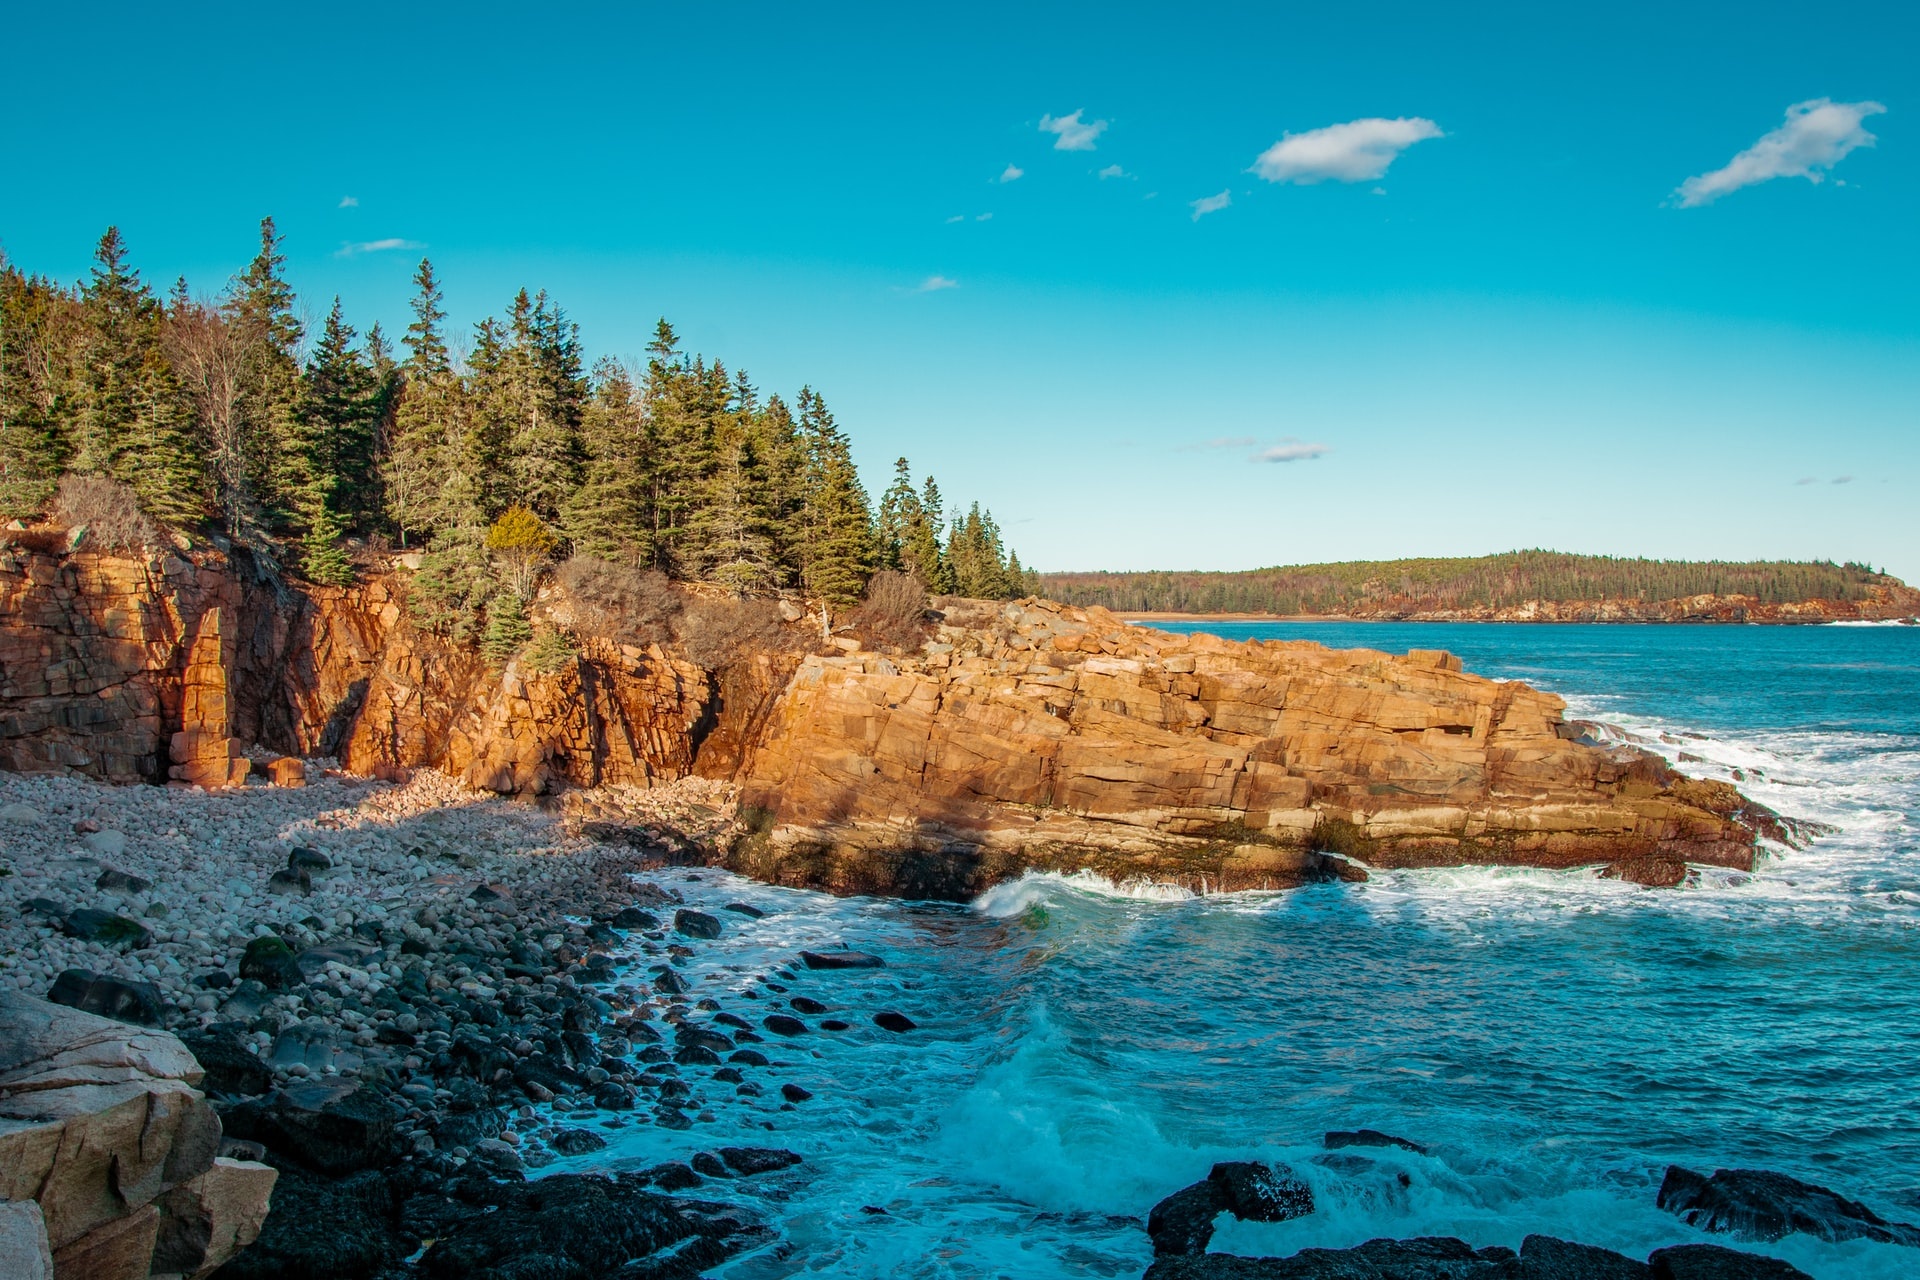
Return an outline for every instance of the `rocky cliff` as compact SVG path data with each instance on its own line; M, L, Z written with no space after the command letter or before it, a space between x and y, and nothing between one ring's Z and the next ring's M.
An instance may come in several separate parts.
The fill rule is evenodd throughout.
M1028 867L1097 870L1117 879L1147 877L1209 888L1279 887L1318 877L1362 874L1344 857L1388 867L1492 863L1562 867L1600 863L1646 883L1676 883L1687 861L1750 869L1760 812L1723 784L1685 780L1647 753L1591 746L1563 718L1563 701L1522 685L1470 676L1445 652L1332 651L1308 642L1237 643L1130 628L1111 613L1026 601L951 619L924 653L899 659L863 654L809 658L786 689L743 781L742 805L756 831L733 856L742 871L839 889L960 897Z
M1228 889L1364 874L1360 867L1486 863L1562 866L1602 863L1645 883L1675 883L1689 861L1748 868L1763 814L1722 784L1684 780L1646 753L1582 742L1554 696L1465 674L1448 654L1327 650L1311 643L1237 643L1130 628L1112 614L1036 602L954 605L933 641L909 656L884 657L839 637L829 656L760 652L709 671L659 644L592 634L554 671L502 670L409 624L404 574L377 576L350 591L267 582L244 557L203 548L142 559L0 547L0 766L134 781L235 785L273 755L337 757L352 772L385 776L432 765L479 789L522 795L701 774L739 780L745 831L720 851L735 868L772 880L856 891L959 897L1027 868L1079 869Z

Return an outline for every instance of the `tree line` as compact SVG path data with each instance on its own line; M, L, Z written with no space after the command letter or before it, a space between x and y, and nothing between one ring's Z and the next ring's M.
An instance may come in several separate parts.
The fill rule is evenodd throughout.
M800 589L840 609L853 604L878 570L910 572L930 591L1005 599L1038 589L986 510L950 508L931 475L916 483L905 458L875 507L852 461L849 440L816 390L763 397L744 373L687 351L662 319L642 363L587 359L577 327L545 292L518 292L504 316L482 319L458 356L432 263L418 264L411 322L396 344L376 325L360 336L335 298L315 340L300 320L273 220L264 219L257 254L214 300L192 297L183 279L162 299L140 277L116 228L101 237L88 278L72 287L22 272L0 255L0 519L46 513L63 476L107 477L130 488L147 516L185 530L216 527L263 557L325 585L353 581L356 545L424 553L411 598L422 622L463 639L498 614L524 610L528 578L501 567L575 555L722 585L743 596Z
M1859 601L1877 586L1899 584L1863 564L1820 562L1684 562L1578 555L1531 550L1471 558L1432 558L1332 563L1231 572L1176 571L1044 574L1040 582L1047 596L1078 605L1099 605L1122 612L1255 613L1289 616L1336 615L1359 611L1407 612L1481 607L1504 608L1535 601L1560 602L1609 601L1662 602L1700 595L1746 595L1768 604L1814 600Z

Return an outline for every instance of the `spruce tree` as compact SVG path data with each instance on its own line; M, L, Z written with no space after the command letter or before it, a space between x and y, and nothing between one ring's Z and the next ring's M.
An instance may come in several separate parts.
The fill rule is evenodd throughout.
M652 554L648 501L652 462L639 392L627 370L615 360L603 359L593 370L594 391L582 414L583 481L568 499L561 524L576 553L634 567L651 562Z
M945 594L954 590L951 568L943 551L941 541L944 522L944 501L934 477L930 475L925 478L916 512L910 521L904 541L903 554L907 569L919 577L930 593Z
M245 472L240 481L246 491L236 506L243 524L257 518L277 527L284 526L293 496L307 484L296 412L300 374L297 353L304 330L294 313L294 292L285 279L281 239L270 216L260 223L260 249L230 290L224 309L237 348L237 407ZM265 532L236 528L236 532Z
M445 319L441 292L430 261L423 258L415 274L414 318L402 338L409 354L399 369L390 438L381 470L386 513L403 548L428 542L441 514L439 498L445 479L442 462L455 431L459 393L441 326Z
M895 462L894 480L882 496L877 515L878 568L901 570L906 568L906 545L912 526L919 514L919 498L912 482L910 464L904 456Z
M65 423L70 407L69 333L74 327L73 305L69 295L46 280L27 278L0 255L0 518L31 517L43 511L72 452Z
M819 395L804 387L799 396L801 438L806 448L806 489L803 521L802 580L807 589L833 608L847 608L857 601L872 570L873 530L866 495L853 464L847 440Z
M374 434L378 409L375 375L352 345L356 334L346 322L337 296L304 376L297 410L300 484L290 494L296 514L304 571L313 581L342 586L352 580L352 568L338 542L348 530L372 472Z

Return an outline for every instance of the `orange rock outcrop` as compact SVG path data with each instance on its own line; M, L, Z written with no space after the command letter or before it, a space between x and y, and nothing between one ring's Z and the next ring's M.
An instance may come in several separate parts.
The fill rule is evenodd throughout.
M1025 600L945 628L925 653L904 659L865 654L808 658L782 696L743 781L742 804L756 830L733 855L741 870L838 889L959 897L1031 866L1235 889L1357 873L1350 858L1375 866L1615 864L1635 879L1663 878L1684 861L1750 868L1756 840L1733 788L1681 779L1651 755L1585 746L1563 719L1563 700L1520 684L1470 676L1445 652L1331 651L1311 642L1228 642L1207 635L1178 636L1124 625L1114 614Z

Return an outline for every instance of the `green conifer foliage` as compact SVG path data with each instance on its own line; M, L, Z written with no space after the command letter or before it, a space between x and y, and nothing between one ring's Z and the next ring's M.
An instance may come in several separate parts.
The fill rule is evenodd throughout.
M568 499L561 524L576 553L615 563L638 567L653 559L649 503L652 462L650 441L638 388L624 366L610 359L599 362L593 371L593 393L582 412L582 483Z
M313 581L342 586L352 580L352 568L339 544L366 498L365 491L372 477L378 391L374 373L353 345L355 333L345 321L340 301L336 298L305 374L297 407L298 487L290 492L300 534L303 570Z
M414 318L403 339L409 355L400 368L394 398L390 439L382 459L381 477L386 513L402 548L429 540L444 514L440 498L446 477L443 461L459 434L460 387L452 369L441 326L445 319L440 288L429 260L423 259L415 274Z
M27 278L0 255L0 518L31 517L44 510L71 453L65 422L71 401L69 352L74 345L75 309L70 296L47 280Z
M240 455L238 485L242 491L231 504L236 532L258 533L247 526L257 519L276 529L284 527L297 493L308 483L297 415L300 374L297 353L304 331L294 312L295 293L285 279L281 239L270 216L261 221L259 251L230 289L223 311L236 349L235 407Z
M873 567L874 534L866 494L853 464L848 443L819 395L804 387L798 400L800 436L806 451L805 489L802 523L802 580L807 589L836 609L848 608L858 600Z

